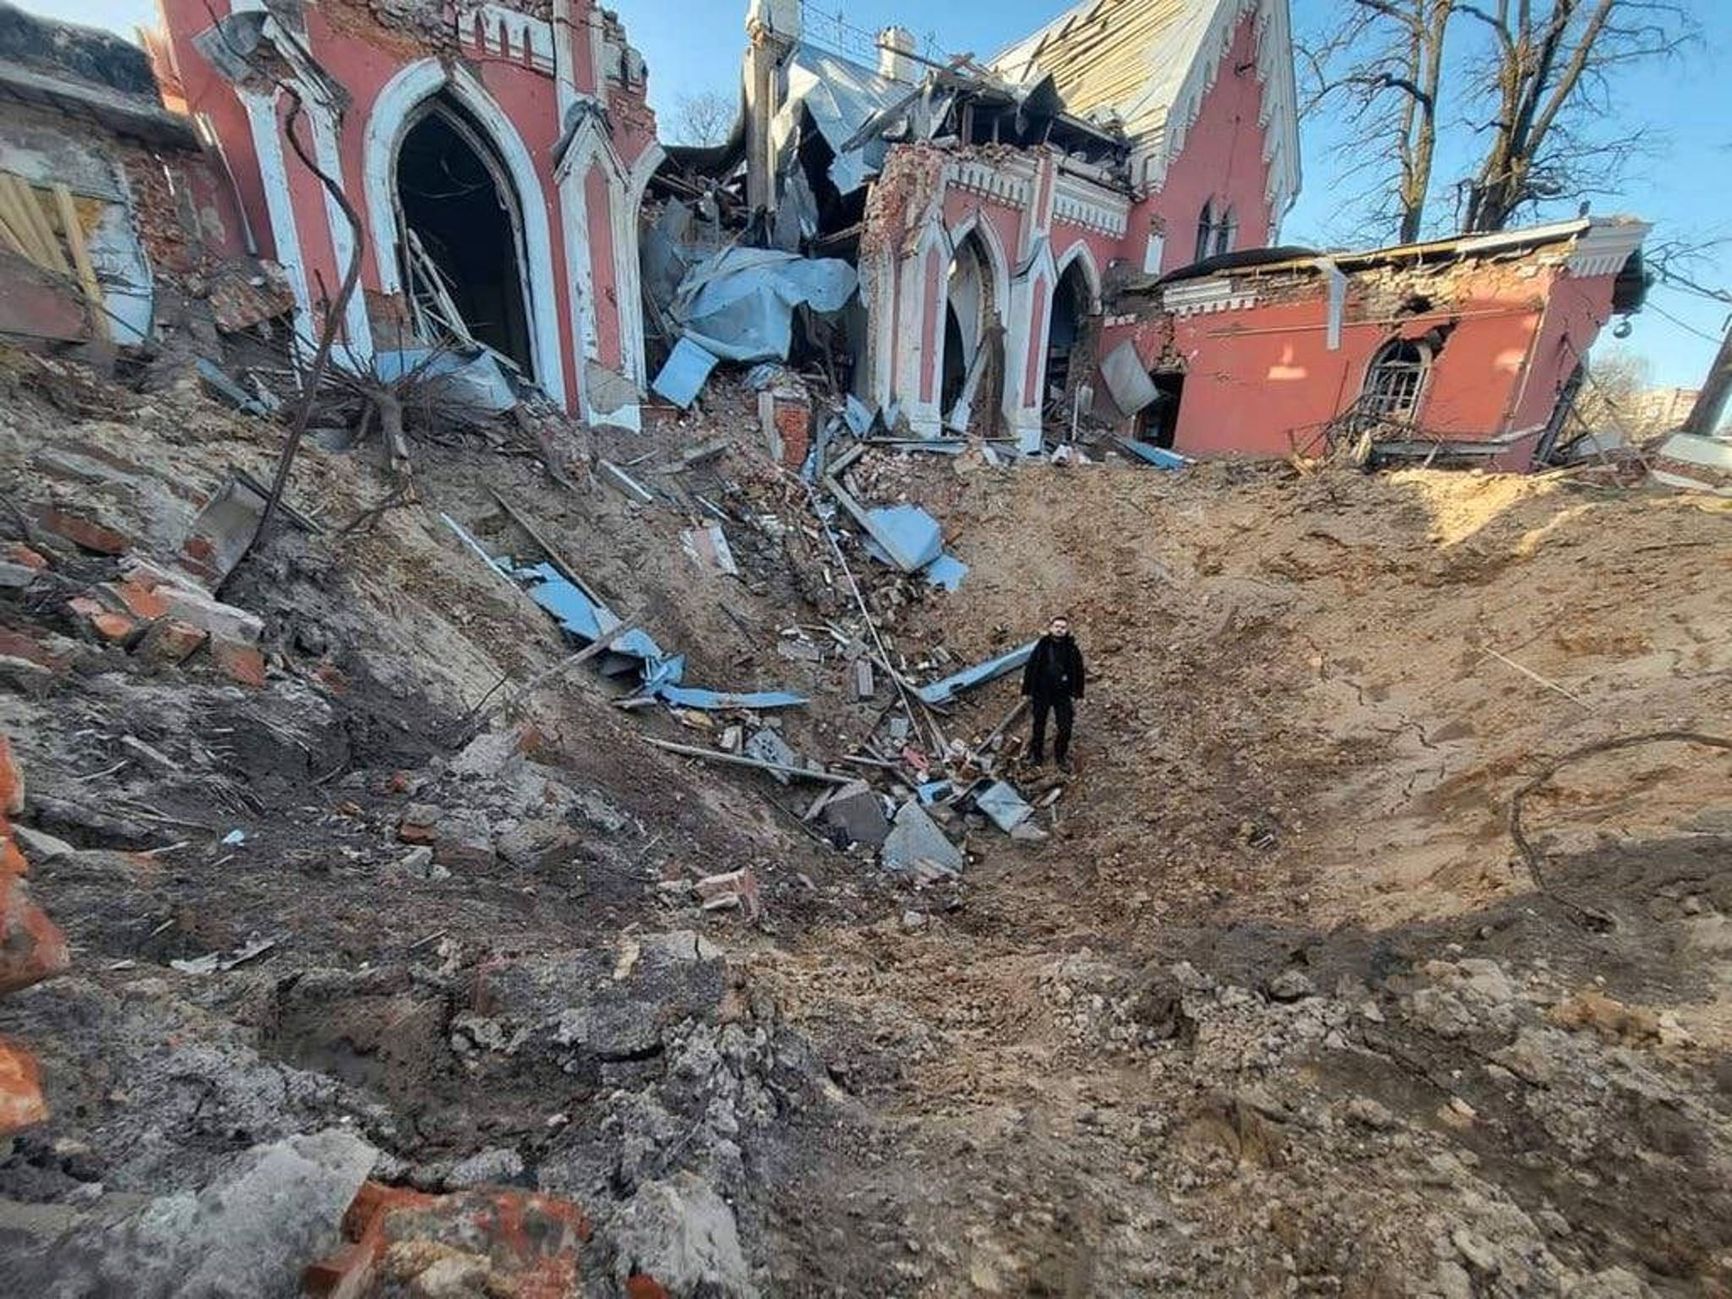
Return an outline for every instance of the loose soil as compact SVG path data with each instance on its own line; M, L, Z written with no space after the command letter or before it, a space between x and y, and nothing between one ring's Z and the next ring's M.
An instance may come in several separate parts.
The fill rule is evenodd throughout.
M448 512L496 551L539 555L488 495L504 493L604 595L692 658L687 679L728 689L794 684L814 697L784 728L798 750L835 760L869 732L885 702L854 703L844 662L789 662L774 650L783 630L849 618L845 581L817 541L804 490L759 457L744 402L601 449L693 506L639 508L608 488L560 488L532 461L477 447L416 447L418 500L347 536L340 529L390 489L366 453L306 452L290 496L325 532L282 531L224 596L266 617L272 678L250 691L198 662L159 672L78 639L63 599L109 574L98 556L56 551L53 582L0 602L0 622L70 663L0 698L33 798L25 818L80 850L31 870L36 896L74 941L74 973L0 1002L0 1029L39 1053L55 1118L0 1161L0 1197L22 1206L199 1187L236 1149L342 1119L384 1150L386 1179L439 1189L466 1157L505 1147L522 1156L522 1181L578 1198L600 1223L643 1182L693 1170L732 1204L755 1291L769 1295L1732 1294L1732 752L1683 739L1641 744L1572 761L1522 798L1528 860L1510 834L1511 801L1564 754L1626 737L1675 732L1732 737L1732 507L1713 499L1537 478L1205 465L1175 476L1120 464L994 469L977 458L869 456L855 474L867 499L927 504L972 572L958 593L906 595L853 551L895 651L918 673L1003 652L1067 611L1091 665L1076 765L1034 846L973 825L962 882L922 890L815 840L799 817L810 793L653 751L646 734L709 745L715 733L612 706L616 690L586 673L539 695L491 762L451 742L477 701L568 653L548 620L439 522ZM24 511L53 498L166 553L230 462L267 477L279 434L191 394L57 385L14 365L0 430L7 500ZM533 847L430 879L405 872L397 822L411 802L489 818L496 838ZM706 517L697 496L780 527L729 526L743 576L724 579L682 553L678 532ZM761 883L764 918L699 910L691 881L748 866ZM977 691L940 720L950 736L983 737L1016 701L1009 680ZM278 945L230 971L187 975L169 965L259 934ZM725 961L661 960L654 945L670 931L715 942ZM737 444L711 465L659 475L680 451L720 432ZM181 765L167 773L129 761L120 736L145 740ZM536 1023L548 1008L568 1015L557 1043Z

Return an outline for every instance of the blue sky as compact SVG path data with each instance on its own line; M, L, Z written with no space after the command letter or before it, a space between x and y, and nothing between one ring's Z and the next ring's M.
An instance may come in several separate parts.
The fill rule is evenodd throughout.
M1630 212L1657 224L1651 242L1676 238L1699 243L1732 235L1732 100L1714 74L1715 52L1732 48L1732 5L1719 0L1694 0L1703 35L1699 46L1673 62L1632 71L1616 97L1619 115L1654 131L1659 142L1629 170L1619 194L1594 199L1595 212ZM745 0L609 0L649 64L652 103L669 114L681 96L709 90L737 94ZM908 27L935 51L970 52L984 58L1062 11L1065 0L961 0L938 5L899 0L811 0L808 26L823 23L810 15L830 12L861 33L897 22ZM1696 386L1710 361L1730 310L1723 305L1660 285L1624 346L1647 359L1654 384ZM1341 179L1345 164L1335 150L1341 136L1329 120L1312 120L1303 127L1304 191L1282 230L1284 242L1324 246L1355 241L1348 203L1355 191ZM129 35L140 22L155 22L155 0L19 0L23 8L68 20L105 25ZM1346 8L1345 0L1291 0L1297 32L1324 30ZM1731 243L1690 269L1696 282L1732 290ZM1440 174L1456 174L1466 163L1459 152L1440 159ZM1551 215L1573 215L1574 201Z

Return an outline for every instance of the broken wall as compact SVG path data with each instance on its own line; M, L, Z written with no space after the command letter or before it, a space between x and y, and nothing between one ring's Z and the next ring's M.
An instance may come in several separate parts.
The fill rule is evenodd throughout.
M1223 275L1179 283L1164 290L1167 311L1150 310L1141 318L1112 316L1103 332L1103 355L1130 337L1148 370L1185 373L1175 449L1193 455L1282 456L1319 445L1326 426L1358 398L1375 355L1391 339L1433 338L1435 353L1416 422L1425 433L1462 441L1492 441L1512 429L1519 384L1527 373L1533 342L1561 271L1555 266L1465 259L1438 266L1384 265L1350 273L1338 348L1329 347L1327 280L1311 269Z
M404 287L394 197L398 146L414 120L435 97L462 114L500 166L514 206L534 380L557 402L584 413L586 366L592 362L642 378L635 212L647 174L659 160L644 64L616 19L583 0L557 0L548 8L466 3L455 8L384 0L332 0L273 12L338 87L345 102L333 106L310 94L300 136L359 211L364 223L361 291L342 321L344 353L361 359L414 341L401 338ZM354 240L340 209L296 156L285 135L286 97L267 88L236 88L208 64L193 42L212 22L204 0L161 0L176 76L191 111L208 115L259 239L283 265L296 298L298 330L312 337L344 276Z

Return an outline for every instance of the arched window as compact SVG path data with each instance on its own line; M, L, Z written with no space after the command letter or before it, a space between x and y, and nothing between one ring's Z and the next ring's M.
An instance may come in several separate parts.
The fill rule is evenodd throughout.
M1204 203L1198 220L1196 250L1195 260L1200 262L1212 256L1215 236L1215 206L1212 198Z
M1196 260L1200 261L1232 251L1236 245L1238 226L1236 214L1230 205L1212 198L1204 203L1199 218L1197 232Z
M1375 356L1367 372L1361 403L1362 411L1371 417L1412 423L1418 411L1431 362L1431 352L1423 343L1397 339L1386 344Z
M1231 251L1235 248L1237 240L1238 224L1235 210L1228 205L1220 214L1216 224L1214 251L1214 255L1219 256Z

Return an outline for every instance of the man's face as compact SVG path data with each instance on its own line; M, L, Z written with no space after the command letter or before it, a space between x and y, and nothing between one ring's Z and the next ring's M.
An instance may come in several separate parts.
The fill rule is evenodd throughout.
M1049 633L1056 638L1064 638L1070 635L1070 626L1067 619L1055 617L1049 625Z

